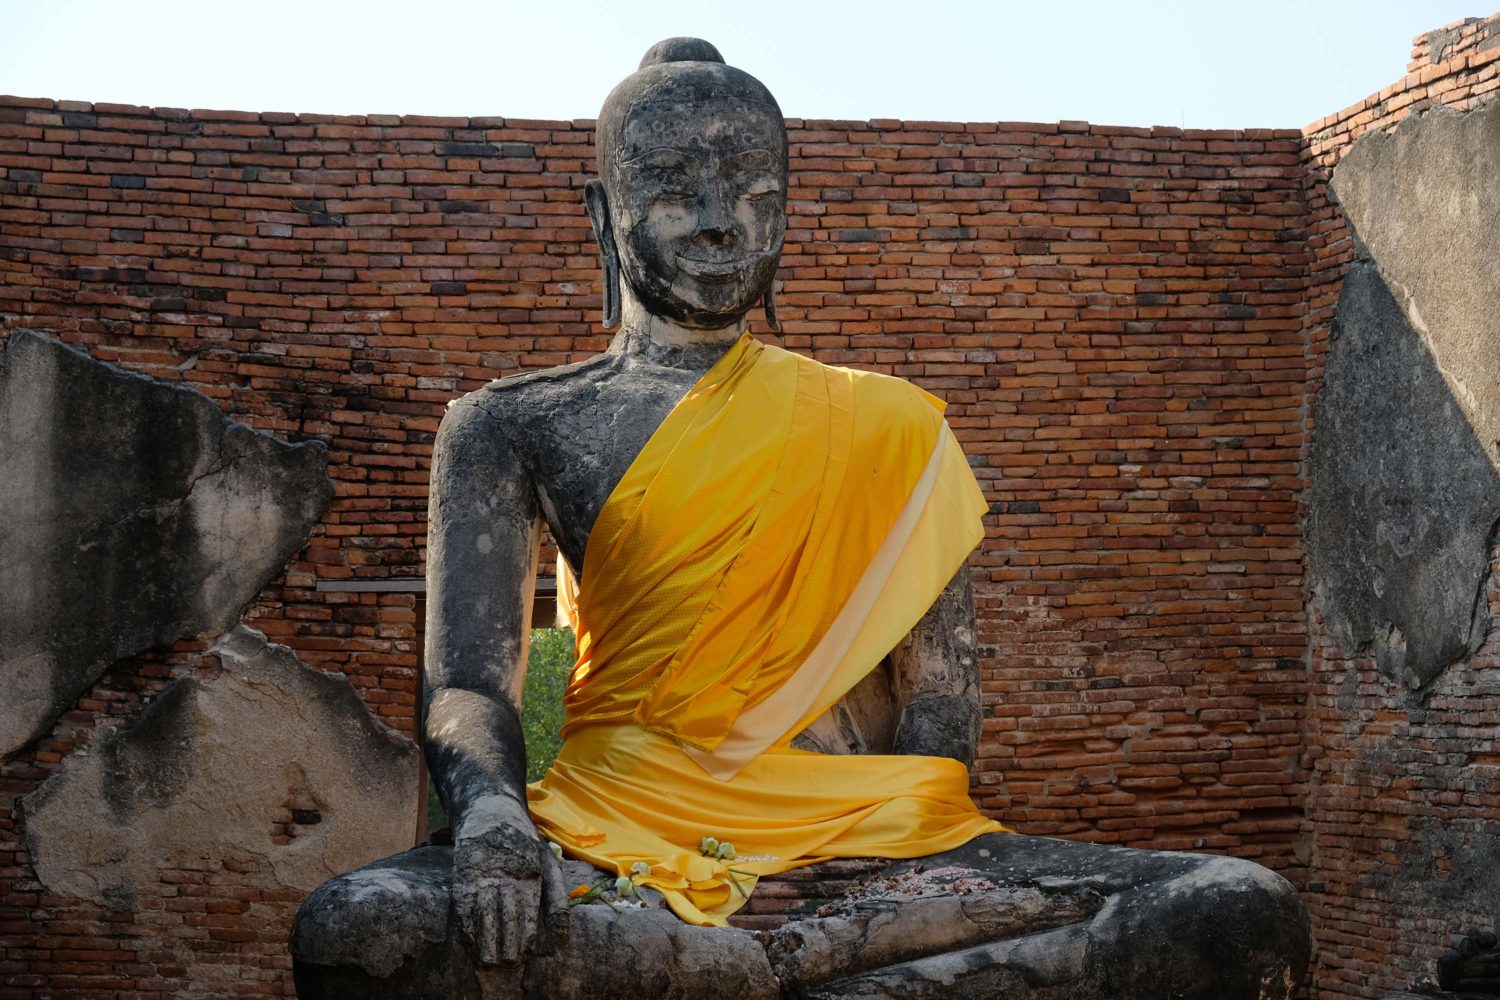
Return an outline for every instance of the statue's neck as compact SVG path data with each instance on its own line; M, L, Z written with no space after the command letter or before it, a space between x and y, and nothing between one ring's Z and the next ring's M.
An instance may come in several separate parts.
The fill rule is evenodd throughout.
M732 347L746 327L748 321L742 316L723 328L707 330L687 327L647 311L626 284L622 283L621 324L608 350L609 354L619 356L625 365L644 364L701 373L708 371Z

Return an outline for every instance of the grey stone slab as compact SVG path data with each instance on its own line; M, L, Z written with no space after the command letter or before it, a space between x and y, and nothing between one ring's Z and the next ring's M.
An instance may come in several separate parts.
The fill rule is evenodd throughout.
M325 447L319 442L288 444L226 418L211 399L191 389L126 372L32 331L18 330L9 338L0 377L0 619L0 754L10 754L49 730L54 722L117 659L190 636L218 634L234 626L246 606L304 544L333 495Z

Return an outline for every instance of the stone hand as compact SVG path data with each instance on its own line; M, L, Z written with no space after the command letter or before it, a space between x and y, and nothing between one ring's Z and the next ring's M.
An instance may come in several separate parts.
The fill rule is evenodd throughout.
M529 952L549 953L568 929L567 890L560 868L547 845L538 835L524 807L506 796L488 796L471 803L459 825L454 843L452 898L459 926L473 943L480 965L512 964L521 961Z

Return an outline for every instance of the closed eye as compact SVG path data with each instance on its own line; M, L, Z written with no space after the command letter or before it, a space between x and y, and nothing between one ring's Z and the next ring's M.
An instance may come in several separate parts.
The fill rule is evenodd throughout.
M743 176L738 180L743 188L741 197L760 198L778 194L781 190L781 186L778 180L773 176L765 174L753 175Z

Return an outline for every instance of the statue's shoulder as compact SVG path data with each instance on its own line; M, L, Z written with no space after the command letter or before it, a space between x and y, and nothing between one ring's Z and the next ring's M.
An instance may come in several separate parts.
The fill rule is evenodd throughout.
M607 355L601 354L573 364L520 373L495 380L449 403L449 411L477 409L500 421L512 422L524 419L527 415L550 409L583 392L590 392L597 383L616 372Z
M476 393L486 394L486 398L522 398L550 391L566 391L576 386L591 384L613 373L616 369L608 354L599 354L579 362L556 367L524 372L491 381Z

